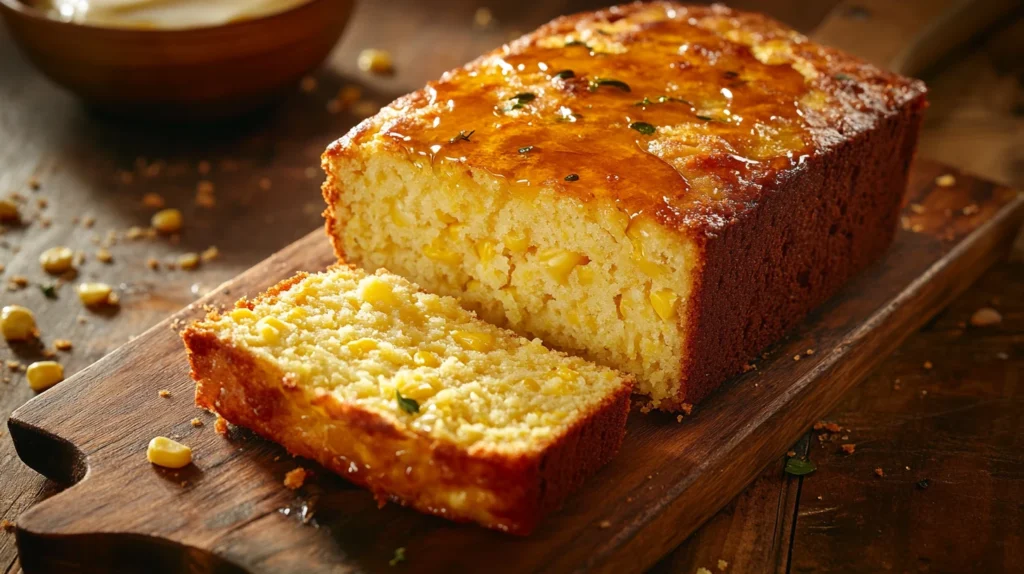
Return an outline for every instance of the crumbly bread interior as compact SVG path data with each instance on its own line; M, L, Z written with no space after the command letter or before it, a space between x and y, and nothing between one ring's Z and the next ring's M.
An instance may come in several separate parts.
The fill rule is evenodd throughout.
M650 396L656 403L675 396L680 385L686 329L683 311L691 290L695 248L679 234L672 234L644 215L632 219L610 201L583 202L548 189L511 182L487 172L387 151L372 141L347 154L330 160L328 185L338 189L333 232L340 238L345 260L369 268L386 267L433 292L455 296L485 319L529 337L538 336L551 345L637 376L637 391Z
M471 452L525 453L539 451L566 432L573 423L586 417L606 398L627 383L620 373L545 348L539 340L528 340L481 321L451 298L424 293L405 279L382 271L370 274L343 266L308 276L280 292L263 297L195 326L211 332L285 372L285 385L334 394L341 401L367 409L396 424L464 447ZM416 403L419 412L412 412L408 400L401 405L397 394Z

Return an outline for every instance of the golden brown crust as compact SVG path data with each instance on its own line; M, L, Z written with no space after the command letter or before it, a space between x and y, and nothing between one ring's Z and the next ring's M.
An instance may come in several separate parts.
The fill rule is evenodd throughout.
M192 325L182 332L196 386L196 404L285 447L292 454L310 458L346 478L371 490L382 504L388 499L452 520L477 522L488 527L520 535L528 534L544 514L554 508L617 452L623 438L631 387L625 384L555 441L532 452L510 455L493 452L473 452L414 430L402 428L374 412L339 400L329 392L290 385L288 376L279 369L218 338L215 334ZM297 283L294 277L271 288L261 297L273 297Z

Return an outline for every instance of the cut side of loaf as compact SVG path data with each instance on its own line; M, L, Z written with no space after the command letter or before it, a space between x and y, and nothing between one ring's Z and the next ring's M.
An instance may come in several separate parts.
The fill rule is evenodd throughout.
M528 534L542 517L613 456L623 439L632 381L615 371L546 348L537 340L528 340L477 319L453 299L424 293L406 280L379 270L375 275L341 265L323 273L299 275L222 314L214 313L182 332L197 388L196 404L282 445L294 454L310 458L354 482L366 486L382 501L392 499L424 512L518 534Z
M324 155L327 230L340 259L369 268L386 267L434 292L455 296L487 320L636 376L639 390L658 408L673 410L701 400L883 252L892 239L926 101L924 85L823 46L764 16L727 9L656 2L632 4L558 19L396 101L330 146Z

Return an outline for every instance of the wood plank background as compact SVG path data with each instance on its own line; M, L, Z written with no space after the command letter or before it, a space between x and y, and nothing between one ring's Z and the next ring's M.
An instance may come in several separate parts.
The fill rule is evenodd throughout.
M75 349L58 357L69 373L79 370L196 297L319 225L318 157L324 146L359 118L351 110L330 114L328 103L343 85L362 85L365 100L379 104L558 14L596 6L599 2L491 3L495 23L482 29L472 24L479 1L362 1L346 36L308 94L299 90L274 114L218 127L139 126L95 117L39 75L16 51L5 31L0 31L0 192L25 195L28 225L0 234L1 282L24 274L34 285L0 295L3 304L24 304L35 310L48 347L57 336L74 341ZM1023 564L1024 472L1022 400L1018 388L1024 362L1023 249L998 266L945 312L899 349L874 376L852 392L829 418L848 429L858 452L844 457L811 434L794 448L808 450L820 471L804 480L784 476L779 462L656 568L659 572L690 572L726 560L731 571L998 570L999 564ZM925 75L932 100L920 153L1019 188L1024 184L1024 125L1021 89L1024 25L1019 14ZM57 301L46 300L35 284L52 281L37 267L38 252L61 243L86 253L79 277L107 281L118 287L123 299L118 312L99 314L84 311L68 286L61 287ZM186 226L178 242L120 240L112 248L114 264L101 264L93 255L109 231L147 224L151 211L140 202L144 192L156 192L185 212ZM6 431L0 429L0 519L14 520L25 508L59 490L19 462ZM760 9L807 32L832 8L832 2L784 1L734 3L735 7ZM367 77L356 72L355 54L369 46L392 50L398 72L392 77ZM150 256L164 261L213 244L222 256L196 272L147 268ZM0 384L0 415L4 418L32 395L20 372L7 369ZM1001 325L981 330L961 325L981 306L994 306L1005 316ZM13 535L0 533L0 567L4 573L18 571ZM217 206L207 209L194 204L196 185L202 178L214 184ZM0 359L28 362L40 356L40 348L0 347ZM200 160L212 163L209 174L198 173ZM34 192L27 183L34 176L42 185ZM875 467L884 468L885 478L874 477ZM927 489L915 484L929 478Z

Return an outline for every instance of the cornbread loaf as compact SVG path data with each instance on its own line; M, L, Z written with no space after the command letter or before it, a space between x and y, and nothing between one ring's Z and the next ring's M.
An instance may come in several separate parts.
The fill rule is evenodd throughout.
M892 239L926 100L924 85L825 47L766 17L720 7L693 7L655 1L560 18L398 100L330 146L324 155L327 230L339 258L369 268L386 267L434 292L456 296L488 320L637 376L639 389L658 408L673 410L702 399L884 251Z
M546 348L537 340L528 340L477 319L451 298L422 293L405 279L379 271L370 275L346 266L313 275L301 274L222 315L214 313L182 332L197 387L195 403L286 447L291 453L311 458L352 481L369 487L382 503L389 497L422 511L455 520L469 521L517 534L529 533L543 514L554 507L612 457L622 443L632 380L614 371Z

